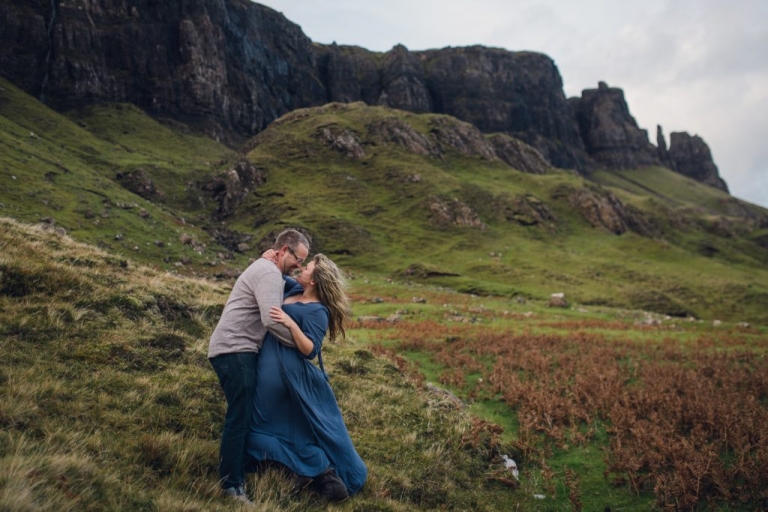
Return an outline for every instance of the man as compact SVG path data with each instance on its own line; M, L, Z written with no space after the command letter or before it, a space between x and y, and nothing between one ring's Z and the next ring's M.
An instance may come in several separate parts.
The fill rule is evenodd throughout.
M267 331L271 332L285 345L295 347L290 331L283 325L272 320L269 314L271 306L282 306L284 285L283 276L300 267L309 254L309 242L299 231L288 229L279 234L273 247L274 253L270 259L262 257L250 265L237 280L225 306L218 324L210 339L208 357L217 375L227 401L227 409L221 442L219 473L222 489L225 494L243 502L250 502L245 494L243 465L246 435L253 412L253 403L256 380L256 358Z

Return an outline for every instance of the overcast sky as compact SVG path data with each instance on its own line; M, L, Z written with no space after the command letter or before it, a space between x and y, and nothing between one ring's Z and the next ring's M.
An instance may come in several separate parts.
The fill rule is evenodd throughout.
M525 50L543 52L554 60L562 76L566 96L580 95L584 88L595 88L600 80L623 89L629 108L641 128L647 129L652 143L656 144L656 124L662 125L667 141L674 130L701 136L710 147L714 160L733 195L768 208L768 0L383 0L265 0L257 2L271 7L302 27L305 34L315 42L357 45L373 51L386 51L400 43L413 50L480 44L516 51Z

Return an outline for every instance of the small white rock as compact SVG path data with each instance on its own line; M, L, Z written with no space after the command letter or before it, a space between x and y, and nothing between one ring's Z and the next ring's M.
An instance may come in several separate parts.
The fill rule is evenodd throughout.
M516 462L505 454L501 456L504 461L505 467L511 471L516 480L519 480L519 473Z

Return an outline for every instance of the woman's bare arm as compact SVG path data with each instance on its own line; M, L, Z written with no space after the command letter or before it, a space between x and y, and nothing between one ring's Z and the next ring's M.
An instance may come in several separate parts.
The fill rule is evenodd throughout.
M290 331L297 348L303 355L308 356L314 349L314 344L310 338L304 333L295 321L280 308L272 306L269 312L270 317L276 322L280 323L286 326Z

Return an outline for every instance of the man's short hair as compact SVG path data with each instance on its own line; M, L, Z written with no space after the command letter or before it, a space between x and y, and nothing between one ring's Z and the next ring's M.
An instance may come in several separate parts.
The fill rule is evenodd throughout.
M306 237L298 231L294 229L286 229L277 236L273 249L278 252L283 246L288 246L293 251L297 251L299 245L304 245L309 250L310 246Z

